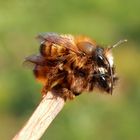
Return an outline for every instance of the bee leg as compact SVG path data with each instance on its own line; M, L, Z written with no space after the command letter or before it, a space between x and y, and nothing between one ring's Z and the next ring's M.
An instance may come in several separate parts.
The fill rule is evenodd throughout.
M62 88L62 97L63 97L65 101L69 99L69 100L73 100L75 97L75 96L72 91L66 88Z
M41 91L42 97L43 98L44 98L49 90L46 89L46 86L44 86ZM53 97L49 98L50 99L57 99L56 93L52 90ZM50 89L50 91L51 91L51 90Z
M66 88L61 88L63 87L59 88L56 88L56 87L52 89L52 91L54 95L54 97L56 97L57 99L58 96L63 98L65 101L69 99L70 100L74 99L75 95L74 96L73 92Z

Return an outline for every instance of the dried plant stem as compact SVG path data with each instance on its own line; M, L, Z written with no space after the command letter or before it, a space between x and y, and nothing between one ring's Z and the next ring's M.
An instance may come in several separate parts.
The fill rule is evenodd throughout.
M51 92L48 92L46 96L43 99L34 112L28 121L22 129L16 135L13 139L14 140L39 140L53 120L62 109L65 103L64 99L60 97L56 97L56 99Z

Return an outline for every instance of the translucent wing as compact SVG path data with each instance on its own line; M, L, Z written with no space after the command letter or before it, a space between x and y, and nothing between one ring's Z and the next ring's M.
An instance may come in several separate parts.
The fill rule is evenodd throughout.
M26 66L28 66L28 65L32 66L37 65L41 66L54 67L57 65L58 65L64 61L66 59L62 57L56 58L52 59L54 58L47 58L40 55L32 55L30 56L25 58L24 62L22 63Z
M26 64L30 63L39 65L44 66L46 63L46 59L40 55L33 55L26 57L24 61L25 64L28 63Z
M23 62L23 66L27 68L34 69L36 64L37 62L38 64L38 56L34 55L32 55L30 56L25 58Z
M81 52L80 51L77 47L75 43L75 40L73 36L71 35L59 35L55 33L41 33L43 34L39 34L37 37L38 40L39 38L40 43L48 41L48 42L58 45L62 46L68 49L69 50L70 50L78 54L79 54L83 53Z

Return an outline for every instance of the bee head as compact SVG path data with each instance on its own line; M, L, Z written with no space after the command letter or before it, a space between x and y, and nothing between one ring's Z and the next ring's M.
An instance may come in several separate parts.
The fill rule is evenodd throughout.
M106 57L104 53L104 49L99 47L97 47L94 53L94 60L96 64L98 67L102 67L107 68L108 66L107 58Z
M112 48L116 48L114 47L118 46L127 41L128 40L121 40L114 45L110 47L103 49L105 48L97 47L94 54L94 59L96 66L98 70L98 75L97 79L98 85L100 88L108 93L111 93L112 95L113 88L118 78L115 75L114 67L113 62L113 57L111 53Z
M125 39L124 40L120 40L120 41L110 47L106 48L97 47L94 52L94 59L99 67L113 67L113 57L111 51L112 49L118 46L119 46L124 43L128 41Z

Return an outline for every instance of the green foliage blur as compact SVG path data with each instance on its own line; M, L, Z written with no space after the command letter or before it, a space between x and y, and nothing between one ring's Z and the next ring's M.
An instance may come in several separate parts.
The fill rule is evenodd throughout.
M93 140L136 140L140 139L140 69L140 20L139 16L140 8L140 0L134 0L133 1L127 0L79 0L38 0L0 0L0 140L6 140L11 139L27 120L42 98L40 94L41 85L35 81L32 70L27 68L22 65L23 60L27 56L38 52L39 45L35 38L38 33L45 32L55 32L67 34L80 35L78 34L86 35L96 40L100 44L105 46L114 44L121 39L128 39L127 43L113 50L117 72L120 78L113 95L99 94L99 91L88 94L83 94L75 99L74 101L68 102L62 111L53 122L42 138L42 140L72 140Z

